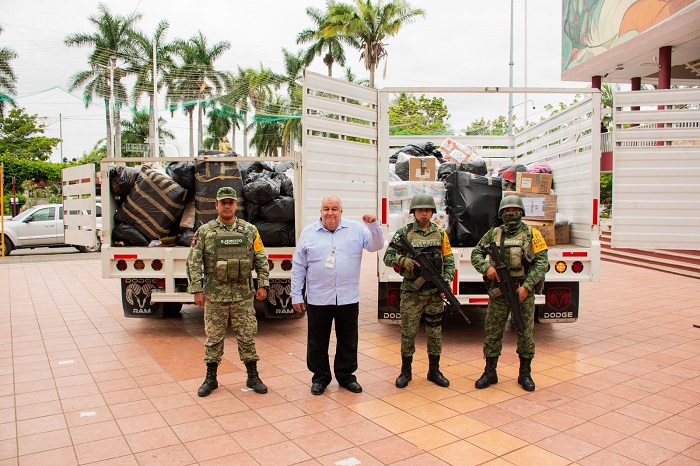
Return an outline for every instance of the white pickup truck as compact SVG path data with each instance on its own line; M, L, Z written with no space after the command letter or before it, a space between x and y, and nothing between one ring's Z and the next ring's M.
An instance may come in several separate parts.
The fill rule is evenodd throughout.
M96 244L92 246L83 246L67 244L65 240L65 229L63 209L63 204L44 204L34 206L12 218L4 221L4 241L2 241L2 251L4 256L9 255L14 249L30 249L42 247L60 247L73 246L82 252L99 252L101 248L101 243L99 239L101 228L101 205L97 203L95 208L96 218ZM84 213L89 216L89 211Z

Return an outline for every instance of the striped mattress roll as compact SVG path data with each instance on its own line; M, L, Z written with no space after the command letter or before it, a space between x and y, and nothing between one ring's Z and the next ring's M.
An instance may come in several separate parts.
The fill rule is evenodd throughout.
M127 195L121 207L115 214L115 220L132 225L148 239L152 240L167 236L178 222L184 208L187 191L167 175L159 171L143 166L136 182Z

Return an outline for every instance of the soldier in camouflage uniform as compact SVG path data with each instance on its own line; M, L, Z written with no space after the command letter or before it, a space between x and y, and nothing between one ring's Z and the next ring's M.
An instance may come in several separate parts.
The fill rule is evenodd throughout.
M248 375L246 386L258 393L267 393L267 388L260 379L257 370L258 357L255 347L254 336L257 331L257 322L252 299L264 300L267 296L269 271L268 258L259 234L255 226L235 217L237 205L236 191L228 186L218 190L215 204L219 217L201 226L195 234L187 262L188 292L194 294L195 305L204 306L205 332L207 336L204 361L207 367L206 379L198 391L200 397L208 396L217 386L217 367L222 359L227 328L231 326L236 337L240 359L244 362ZM252 275L253 267L256 272L258 290L254 293Z
M486 259L488 245L493 242L501 249L504 262L508 264L510 273L516 287L526 327L522 333L518 332L517 346L520 362L518 382L525 391L535 391L535 384L531 377L531 362L535 353L533 334L535 303L534 305L535 291L543 282L548 263L548 249L544 239L538 230L524 224L522 220L525 211L522 199L516 196L507 196L500 202L499 213L504 225L489 230L473 250L471 260L476 270L484 276L490 298L485 323L486 337L483 350L486 361L485 373L475 382L476 389L482 389L498 382L496 370L498 359L501 353L504 330L510 311L507 299L501 295L497 283L499 279L494 263Z
M435 285L427 281L417 290L411 286L418 276L413 271L419 264L391 241L386 251L383 260L388 267L400 267L400 273L404 278L401 287L401 301L400 305L401 321L400 329L402 365L401 372L395 383L398 388L405 388L412 379L412 362L415 349L415 339L421 318L425 313L425 318L429 369L427 379L442 387L449 387L449 382L439 370L439 364L442 346L441 328L444 315L444 303ZM442 271L442 278L448 283L453 281L455 270L455 261L446 232L430 221L436 210L434 199L429 194L420 194L413 197L409 211L415 215L415 222L399 229L396 234L404 235L416 250L423 251L432 258L437 270Z

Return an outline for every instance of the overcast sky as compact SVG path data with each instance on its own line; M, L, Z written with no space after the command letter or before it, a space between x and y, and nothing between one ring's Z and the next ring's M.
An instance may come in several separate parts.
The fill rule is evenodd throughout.
M2 0L0 46L13 49L19 56L12 64L18 79L16 102L30 113L46 117L47 135L57 137L62 129L64 158L79 157L105 135L104 108L100 102L85 110L81 92L68 93L70 78L75 72L86 69L89 50L66 46L62 43L68 34L78 32L91 33L95 30L86 18L97 13L97 2L90 0ZM427 15L404 27L397 36L388 40L387 77L382 77L383 61L377 73L376 86L508 86L509 75L510 0L411 0L411 6L424 9ZM258 68L260 64L282 73L282 47L296 52L296 34L313 24L304 11L307 6L325 9L325 0L201 0L197 1L109 0L104 2L114 14L128 15L137 11L143 16L138 26L150 36L160 20L167 19L170 24L168 37L187 39L201 30L211 43L228 40L232 48L216 63L220 70L235 70L237 66ZM527 85L541 87L588 87L589 83L560 82L561 42L561 0L527 0ZM480 116L489 118L507 114L508 102L496 104L476 96L448 99L452 128L461 129ZM523 0L515 2L514 53L514 86L525 85L525 28ZM176 142L184 156L188 150L187 121L180 110L173 119L160 104L160 116L167 120L166 127L176 135ZM528 120L539 119L545 104L571 100L530 96ZM356 52L347 49L348 65L358 77L369 77ZM326 68L319 59L310 70L325 74ZM513 110L523 118L522 104ZM523 96L515 96L515 106L523 101ZM333 75L339 76L344 72L337 66ZM58 149L51 158L60 161ZM174 145L165 150L175 155Z

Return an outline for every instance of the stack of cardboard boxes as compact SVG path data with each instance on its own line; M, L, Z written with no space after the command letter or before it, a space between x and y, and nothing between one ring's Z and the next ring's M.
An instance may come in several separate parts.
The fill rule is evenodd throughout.
M551 193L552 175L547 173L522 173L518 172L516 180L516 191L504 191L505 196L513 195L522 198L525 209L524 223L538 229L542 234L548 246L552 246L556 244L565 244L569 242L569 225L555 227L557 204L557 196Z

